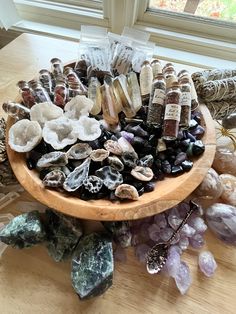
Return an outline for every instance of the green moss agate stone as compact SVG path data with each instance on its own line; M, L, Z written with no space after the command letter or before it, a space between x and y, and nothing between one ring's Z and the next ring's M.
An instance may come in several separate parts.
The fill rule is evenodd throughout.
M82 230L82 226L80 220L75 218L71 217L55 212L51 210L46 210L46 218L47 238L48 236L47 243L47 247L49 255L57 262L65 260L72 256L74 250L77 244L83 233Z
M37 244L46 241L46 235L44 227L41 221L39 211L33 211L31 212L25 213L14 218L2 229L0 231L0 240L4 243L20 249L30 247Z
M122 247L127 247L131 246L131 242L132 236L129 223L128 221L106 221L101 223L103 224L103 225L106 230L112 234L113 238L113 240L117 243Z
M113 259L112 243L110 237L106 234L91 233L81 239L74 253L72 260L72 273L71 271L72 284L76 292L82 300L91 298L100 295L106 291L112 284L114 266Z

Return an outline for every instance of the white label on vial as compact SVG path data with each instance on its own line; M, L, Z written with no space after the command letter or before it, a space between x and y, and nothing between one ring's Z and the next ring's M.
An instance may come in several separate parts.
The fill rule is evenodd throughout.
M151 90L152 83L153 77L152 71L151 67L146 67L142 69L140 75L140 83L141 95L146 95L150 94Z
M165 97L165 91L161 89L155 89L152 102L154 104L158 104L163 105Z
M180 104L183 106L187 106L191 107L191 93L189 92L182 92L180 99Z
M165 111L164 120L175 120L179 122L180 120L181 110L181 106L176 104L167 104L165 108Z

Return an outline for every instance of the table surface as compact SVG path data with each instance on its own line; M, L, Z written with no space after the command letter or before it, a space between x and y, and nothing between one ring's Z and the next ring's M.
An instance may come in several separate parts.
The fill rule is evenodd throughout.
M70 263L56 263L48 256L45 248L40 246L20 251L9 248L5 251L0 261L0 314L6 314L69 313L91 313L95 314L126 313L217 313L223 312L228 313L236 313L236 249L222 243L207 231L205 249L211 250L219 266L213 278L206 278L198 270L197 262L198 256L198 251L189 248L184 254L182 259L190 265L193 283L187 294L183 296L178 292L172 279L157 275L152 276L147 273L145 267L136 260L132 248L127 250L128 258L125 263L115 263L115 269L113 285L104 295L95 299L80 302L71 285L70 274ZM31 80L41 68L49 68L49 60L53 57L57 57L66 62L77 59L78 53L78 43L34 35L23 34L8 45L0 50L0 105L5 101L15 99L18 92L15 84L20 80ZM0 212L16 212L16 204L13 203ZM198 69L176 64L177 71L184 68L194 71ZM33 200L25 191L21 196L21 200ZM4 115L0 108L0 116Z

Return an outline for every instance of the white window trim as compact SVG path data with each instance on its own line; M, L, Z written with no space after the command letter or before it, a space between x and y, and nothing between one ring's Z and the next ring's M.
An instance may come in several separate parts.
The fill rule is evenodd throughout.
M174 31L156 23L151 23L147 18L147 12L145 13L148 1L146 0L103 0L103 10L96 8L88 8L62 4L57 4L53 1L37 0L38 1L26 0L14 0L23 18L22 22L17 24L13 29L28 32L32 32L40 34L46 34L62 38L73 40L79 40L79 35L80 25L86 24L102 26L115 33L121 33L124 26L134 27L140 30L148 31L151 35L151 41L155 42L157 46L156 53L158 57L164 60L172 60L180 63L208 68L217 67L236 67L236 47L235 43L225 42L215 38L211 39L199 36L193 33L186 34L178 28ZM78 0L78 3L84 0Z

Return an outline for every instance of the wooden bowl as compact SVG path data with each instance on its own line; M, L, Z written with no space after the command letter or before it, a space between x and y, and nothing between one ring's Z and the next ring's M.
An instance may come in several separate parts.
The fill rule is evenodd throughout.
M80 218L94 220L108 220L112 221L119 220L130 220L137 219L153 215L161 212L177 204L187 197L201 182L208 170L211 166L215 155L215 128L210 113L205 105L199 105L204 118L205 133L202 140L205 144L205 150L204 154L195 160L193 168L188 172L176 177L166 178L162 181L156 183L155 191L149 193L145 193L136 201L125 201L114 203L108 200L95 200L85 201L73 196L66 192L60 192L50 189L44 187L36 171L28 169L25 160L25 155L14 151L7 144L7 150L9 161L16 176L23 187L35 198L40 202L65 214ZM7 132L13 123L13 119L9 118L7 125Z

